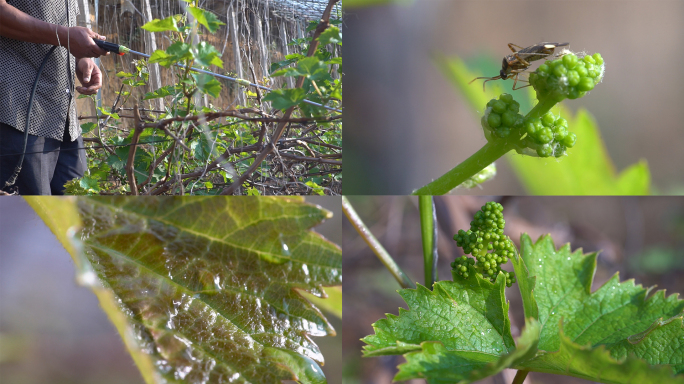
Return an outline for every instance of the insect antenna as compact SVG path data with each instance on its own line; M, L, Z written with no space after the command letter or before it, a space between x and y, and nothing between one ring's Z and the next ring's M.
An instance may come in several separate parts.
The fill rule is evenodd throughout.
M486 79L483 83L483 91L485 91L485 86L486 82L499 79L503 79L501 75L498 76L494 77L478 77L470 81L468 84L470 84L479 79Z

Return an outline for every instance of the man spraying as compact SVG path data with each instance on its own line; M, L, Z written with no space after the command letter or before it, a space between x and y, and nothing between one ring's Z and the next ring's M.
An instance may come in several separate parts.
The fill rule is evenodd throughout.
M93 40L106 38L86 28L75 26L78 7L75 0L0 0L0 189L16 191L23 195L61 195L64 191L64 184L71 179L82 177L86 168L85 152L75 109L75 91L87 95L96 94L102 85L102 74L92 59L109 53L99 47ZM30 118L27 114L32 93L33 97ZM74 73L82 85L74 87ZM42 71L36 83L36 77L42 65ZM14 173L19 163L21 172ZM28 138L24 135L28 128Z

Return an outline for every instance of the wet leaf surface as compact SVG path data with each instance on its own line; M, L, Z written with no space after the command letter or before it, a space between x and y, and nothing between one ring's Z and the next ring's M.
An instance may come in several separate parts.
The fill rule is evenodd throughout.
M299 295L298 289L322 296L322 286L341 285L341 249L308 229L330 216L328 212L297 199L259 198L84 198L76 200L83 227L76 236L85 255L126 321L126 327L116 326L129 346L132 341L146 357L154 371L152 375L143 374L148 382L167 382L200 383L277 383L286 379L294 379L304 383L326 382L321 370L315 362L323 363L323 357L311 336L334 335L334 331L320 311Z
M399 291L410 309L400 309L398 317L391 314L373 324L375 334L362 339L367 345L364 349L364 356L405 355L407 363L400 365L395 381L424 378L431 384L454 383L465 384L496 374L505 368L568 375L603 383L684 383L684 325L684 303L677 294L666 296L664 292L636 285L632 279L621 283L617 273L596 291L591 292L596 266L597 253L583 254L581 250L571 251L569 243L557 250L548 234L534 243L528 235L522 234L520 255L512 258L525 310L526 325L515 346L511 334L502 273L493 285L474 274L469 280L454 274L454 281L437 281L432 291L424 287Z

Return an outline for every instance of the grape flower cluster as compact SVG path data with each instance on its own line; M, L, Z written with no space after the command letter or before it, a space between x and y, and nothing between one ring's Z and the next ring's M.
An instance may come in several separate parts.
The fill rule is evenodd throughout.
M540 65L537 70L530 74L529 81L536 91L538 99L550 98L557 102L561 101L566 98L571 99L576 99L581 97L591 90L602 80L605 68L603 59L599 53L584 56L580 58L573 53L568 53L561 56L557 59L548 61Z
M515 101L511 95L504 93L497 98L489 101L484 115L481 120L482 126L488 141L495 139L505 139L510 138L512 143L517 141L514 147L518 153L532 156L545 157L555 156L560 157L566 153L567 148L572 148L576 142L576 135L568 130L568 123L566 119L556 116L550 111L540 117L533 117L525 118L519 112L519 103Z
M502 212L503 208L501 204L494 202L487 202L475 215L469 231L460 230L453 238L462 249L464 253L472 255L474 259L463 255L451 263L452 272L468 279L473 268L477 276L494 282L501 271L506 279L506 286L511 287L516 281L514 272L502 271L501 265L507 263L509 259L515 255L515 247L509 237L503 234L505 222Z

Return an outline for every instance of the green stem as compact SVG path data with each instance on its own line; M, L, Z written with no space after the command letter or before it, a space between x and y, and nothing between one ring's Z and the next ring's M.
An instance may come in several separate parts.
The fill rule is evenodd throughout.
M506 140L496 140L489 142L473 155L437 179L413 192L414 195L442 195L447 193L458 186L469 178L473 176L514 148L513 142ZM547 97L539 101L529 113L525 117L526 120L534 117L539 118L545 114L560 101L551 97Z
M438 258L437 249L437 231L436 214L433 197L428 195L421 195L419 198L419 205L423 251L424 263L425 286L431 288L437 278L437 271L436 266Z
M403 288L415 288L414 284L395 262L394 260L370 231L368 227L363 222L345 196L342 196L342 207L345 215L362 238Z
M514 147L506 140L496 140L486 144L474 154L464 161L437 179L413 192L414 195L442 195L447 193L473 176L498 159Z
M549 97L539 101L525 117L526 120L530 118L539 118L548 112L552 107L556 105L558 101L553 100L553 99Z
M512 384L523 384L524 381L529 371L525 370L518 370Z

